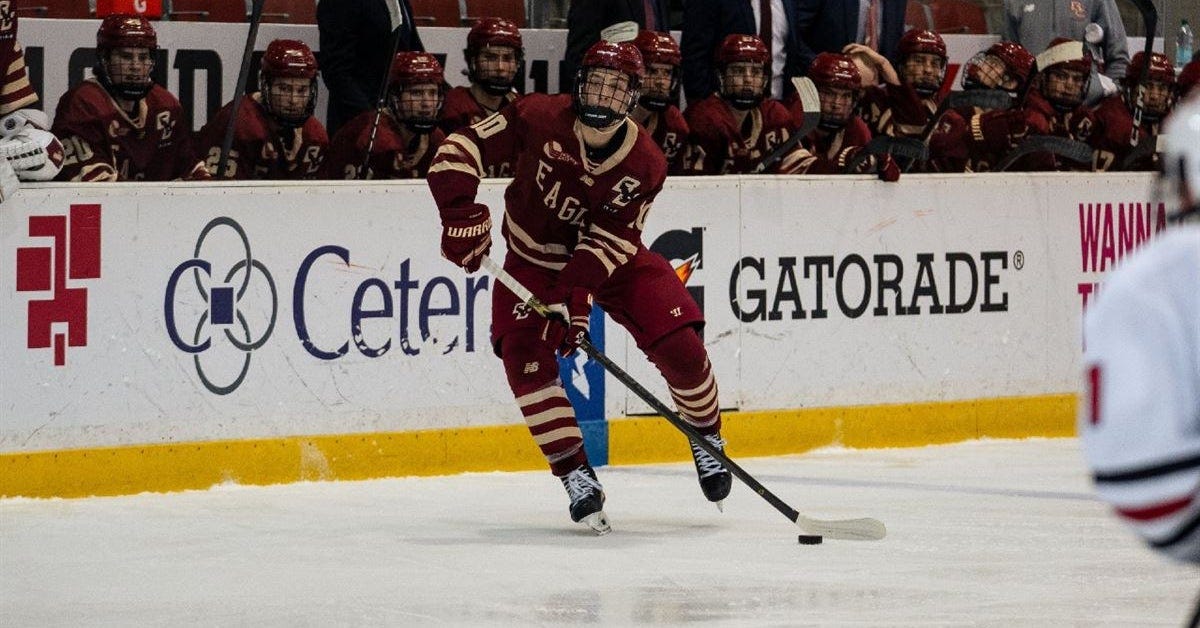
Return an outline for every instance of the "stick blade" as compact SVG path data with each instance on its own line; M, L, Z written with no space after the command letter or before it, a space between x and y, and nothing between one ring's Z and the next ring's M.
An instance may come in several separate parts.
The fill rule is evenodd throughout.
M792 82L793 86L796 90L805 112L813 111L819 113L820 109L820 103L819 94L814 82L810 78L806 77L793 77Z
M886 535L886 527L881 521L871 518L864 518L840 520L822 520L799 516L796 521L797 526L807 534L824 536L831 539L846 540L882 540Z

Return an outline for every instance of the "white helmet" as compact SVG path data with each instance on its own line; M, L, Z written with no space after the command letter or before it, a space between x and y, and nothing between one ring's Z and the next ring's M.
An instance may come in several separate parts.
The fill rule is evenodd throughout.
M1167 205L1168 215L1177 220L1186 217L1193 218L1200 215L1200 98L1191 98L1179 104L1167 119L1163 133L1165 145L1161 157L1162 168L1158 180L1158 198Z

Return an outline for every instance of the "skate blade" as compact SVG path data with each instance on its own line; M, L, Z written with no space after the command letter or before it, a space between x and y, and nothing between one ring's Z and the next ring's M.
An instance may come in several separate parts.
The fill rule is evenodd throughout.
M717 500L719 501L711 502L717 507L719 511L723 513L724 512L723 501L724 500Z
M595 532L597 536L602 536L611 532L611 528L606 515L602 510L584 517L581 521Z

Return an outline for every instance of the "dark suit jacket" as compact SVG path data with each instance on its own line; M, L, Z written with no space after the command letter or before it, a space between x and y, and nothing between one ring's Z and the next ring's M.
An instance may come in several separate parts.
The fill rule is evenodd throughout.
M759 26L754 17L754 12L749 0L687 0L684 4L684 20L681 45L683 58L682 66L682 81L688 102L697 102L718 89L717 74L713 58L721 42L730 34L743 34L758 35ZM790 78L799 75L800 47L798 23L797 0L782 0L789 25L789 34L785 43L784 94L791 92ZM782 94L771 94L776 98L783 98Z
M644 11L643 0L574 0L570 5L567 21L568 25L567 44L564 61L560 66L560 92L570 92L573 88L575 73L587 49L599 40L601 31L607 27L620 22L633 21L644 29L646 25ZM655 10L655 21L658 31L668 31L667 21L668 13L665 7L665 0L651 0Z
M323 0L317 4L317 20L319 32L319 59L320 73L329 92L327 131L331 137L339 127L360 112L374 108L380 85L390 67L389 55L393 45L390 21L385 0ZM401 0L400 5L404 13L397 51L425 51L416 29L408 0Z
M821 52L840 52L847 44L856 42L859 16L859 0L797 0L799 7L800 58L800 73L806 73L816 55ZM882 0L882 20L879 51L894 64L896 60L898 43L904 31L906 0Z

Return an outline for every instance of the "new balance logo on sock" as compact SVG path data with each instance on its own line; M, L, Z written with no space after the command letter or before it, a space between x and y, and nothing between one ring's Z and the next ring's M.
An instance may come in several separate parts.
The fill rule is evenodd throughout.
M523 374L529 374L536 373L539 369L539 364L537 361L525 363L523 370Z

